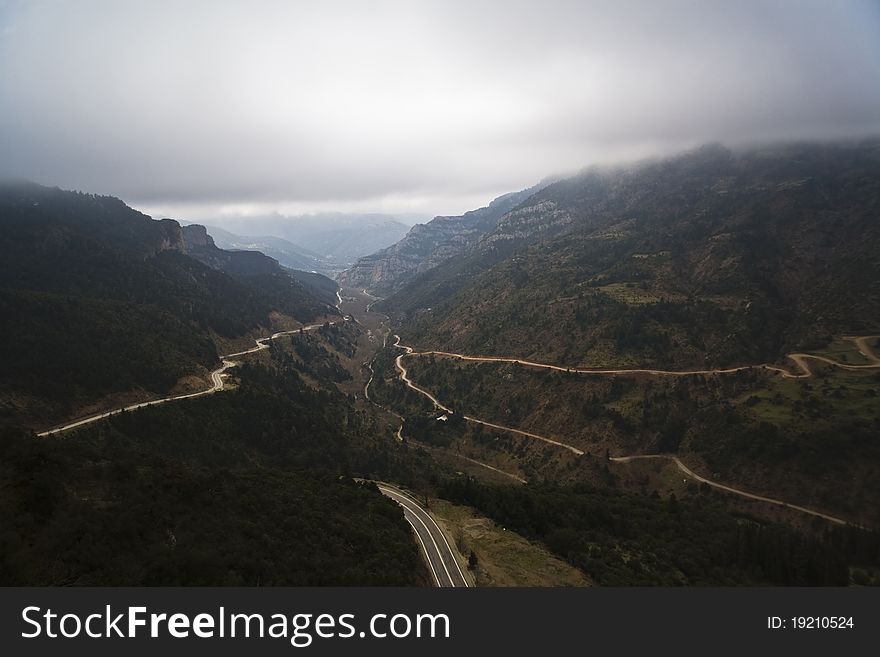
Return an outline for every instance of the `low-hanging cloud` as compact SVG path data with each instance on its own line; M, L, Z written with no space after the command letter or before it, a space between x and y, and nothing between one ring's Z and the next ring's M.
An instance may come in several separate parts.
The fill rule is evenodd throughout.
M180 2L0 1L0 177L16 177L119 196L145 209L203 218L225 212L326 210L459 212L498 193L524 187L545 176L591 164L669 152L706 141L744 142L855 137L880 133L880 9L873 1L632 2L518 1L486 2Z

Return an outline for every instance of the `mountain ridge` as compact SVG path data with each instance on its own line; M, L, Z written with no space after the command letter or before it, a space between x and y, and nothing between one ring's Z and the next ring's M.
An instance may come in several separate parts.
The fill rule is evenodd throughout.
M470 251L416 277L378 307L392 311L410 343L466 353L515 353L567 365L712 365L767 361L834 333L874 330L879 324L877 292L870 283L880 277L876 249L880 142L872 140L851 144L800 144L735 152L716 145L634 167L590 170L550 185L507 214Z
M425 224L417 224L398 242L373 254L361 258L349 269L337 276L337 280L343 285L356 288L366 288L378 294L388 294L397 290L411 278L436 266L441 263L467 251L492 229L500 218L550 182L545 181L522 191L509 193L496 198L485 207L470 211L458 216L438 216Z
M313 271L326 275L333 272L333 263L316 253L312 251L283 238L269 235L258 236L237 234L213 225L197 223L195 225L204 225L208 233L213 239L218 248L233 251L257 251L275 259L284 267L308 272Z
M286 317L305 322L337 310L317 300L272 260L256 253L243 256L258 263L258 271L223 272L188 255L182 228L173 219L154 220L112 197L64 191L31 183L5 183L0 186L0 304L0 328L6 337L0 351L5 366L0 381L0 421L41 426L76 414L78 408L93 407L108 395L135 394L134 400L169 391L189 377L203 375L217 360L217 339L234 340ZM238 261L243 257L211 250L206 241L202 253Z

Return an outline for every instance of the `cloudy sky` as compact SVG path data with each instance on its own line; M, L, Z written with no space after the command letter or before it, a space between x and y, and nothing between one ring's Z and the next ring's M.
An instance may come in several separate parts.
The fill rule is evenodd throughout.
M483 2L470 1L168 2L157 0L123 2L0 0L0 175L118 196L149 213L195 219L234 214L333 210L454 214L483 204L497 194L526 187L547 175L593 164L670 152L706 141L736 143L783 139L852 137L880 133L880 4L874 0L568 2L556 0Z

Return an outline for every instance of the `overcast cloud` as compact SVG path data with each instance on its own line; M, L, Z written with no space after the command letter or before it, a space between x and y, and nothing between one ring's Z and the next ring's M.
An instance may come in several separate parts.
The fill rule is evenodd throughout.
M437 2L182 2L0 1L0 175L118 196L150 213L195 219L227 214L331 210L453 214L481 205L499 193L526 187L547 175L597 163L669 152L708 141L735 143L778 139L851 137L880 133L880 3L874 1L616 2L487 2L442 0Z

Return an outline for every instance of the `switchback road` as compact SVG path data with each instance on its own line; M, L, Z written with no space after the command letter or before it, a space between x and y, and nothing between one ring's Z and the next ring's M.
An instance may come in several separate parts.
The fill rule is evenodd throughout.
M880 336L843 336L847 340L853 342L859 351L870 363L855 365L840 362L824 356L802 353L794 353L787 355L799 368L800 372L792 372L776 366L765 364L710 370L672 371L648 369L609 369L605 370L568 368L520 359L505 357L470 356L456 353L439 351L414 352L413 348L400 343L400 337L395 334L395 346L405 351L394 360L402 382L411 389L426 397L439 409L447 413L453 413L452 409L444 405L429 392L413 383L403 363L403 358L434 355L449 357L467 361L512 363L530 367L577 373L614 375L629 374L650 374L680 376L703 374L721 374L759 368L778 372L785 378L806 378L814 375L807 361L811 359L847 370L874 369L880 368L880 359L867 342ZM835 516L777 499L751 493L700 476L687 467L677 456L662 454L611 457L612 462L624 463L642 459L662 459L672 461L686 476L720 490L746 498L792 509L839 524L848 524L845 520ZM464 419L470 422L535 439L564 448L579 456L585 454L582 450L558 440L514 428L496 424L465 415Z
M401 345L399 336L395 335L396 341L394 346L404 349L405 353L398 356L395 360L395 365L400 375L402 381L410 388L429 399L439 409L451 414L453 411L444 405L435 397L429 392L415 385L408 376L408 372L401 362L405 356L424 355L419 353L414 353L411 347Z

